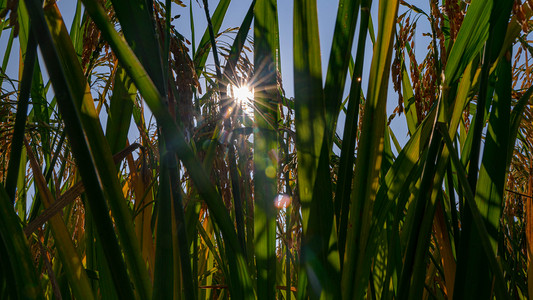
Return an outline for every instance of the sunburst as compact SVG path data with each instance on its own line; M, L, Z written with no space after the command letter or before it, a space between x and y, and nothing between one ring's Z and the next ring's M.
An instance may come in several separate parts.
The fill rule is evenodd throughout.
M227 87L227 95L231 98L235 100L235 105L241 107L244 113L248 117L252 118L254 113L253 110L253 104L254 94L253 90L250 86L246 84L238 85L229 84Z

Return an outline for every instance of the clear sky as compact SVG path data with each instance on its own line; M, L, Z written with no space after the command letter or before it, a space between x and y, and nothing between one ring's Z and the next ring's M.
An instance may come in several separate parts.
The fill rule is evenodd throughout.
M283 85L288 97L294 97L292 56L293 42L292 31L293 1L287 0L278 0L278 8L280 31L280 39ZM338 4L338 0L317 0L320 38L322 57L322 71L326 73ZM181 7L175 4L172 5L172 15L178 15L182 16L173 22L177 30L188 39L191 40L191 33L189 11L189 5L192 5L196 34L196 44L197 46L206 27L205 17L201 0L182 0L187 7ZM233 0L230 4L227 14L220 30L240 26L252 0ZM426 20L421 18L415 38L416 49L418 60L422 60L429 40L421 34L430 30ZM58 4L68 28L72 21L75 6L77 1L69 0L58 0ZM18 78L18 40L16 40L13 47L6 73L12 78ZM397 117L391 125L400 142L406 140L407 134L404 117ZM371 42L367 41L365 68L363 75L363 91L366 91L366 80L370 66L372 50ZM392 90L392 83L389 87L389 102L387 110L390 115L397 104L397 96ZM412 0L408 2L417 6L427 12L429 8L429 0ZM0 37L0 53L5 53L8 36L8 32L4 31ZM372 8L372 18L376 23L379 0L374 0ZM213 13L219 1L215 0L209 0L210 13ZM339 126L343 124L344 116L340 115ZM405 12L405 8L400 5L400 13ZM356 40L358 31L356 28Z
M293 1L287 0L277 0L280 31L280 45L283 86L288 97L294 97L292 56L293 58L293 38L292 34L293 22ZM339 0L317 0L317 4L321 50L322 54L322 69L325 77L332 41ZM206 27L206 23L203 8L198 2L203 3L199 0L182 0L188 7L173 6L173 15L178 14L182 16L174 22L177 29L187 38L191 40L189 10L189 1L193 8L196 33L195 39L197 46ZM228 8L228 12L220 30L240 25L250 5L251 0L233 0ZM421 17L415 37L417 59L420 63L425 55L429 39L421 34L429 31L429 23ZM407 129L404 116L394 118L391 127L402 145L407 141ZM363 90L366 94L366 80L370 66L372 54L372 45L369 39L367 43L365 66L363 76ZM398 96L392 89L392 82L390 82L387 112L391 114L397 104ZM412 0L407 2L414 5L429 13L429 0ZM373 21L377 22L379 0L374 0L371 12ZM209 13L213 13L219 0L209 0ZM338 133L342 136L342 126L344 122L344 116L342 112L339 121ZM404 6L400 6L399 15L407 10ZM357 26L356 31L356 41L359 30ZM356 44L352 52L355 57Z

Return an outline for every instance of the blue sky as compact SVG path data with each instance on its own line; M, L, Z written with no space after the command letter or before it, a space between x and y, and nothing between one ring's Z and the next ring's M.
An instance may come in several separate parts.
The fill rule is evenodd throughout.
M288 97L294 97L292 53L293 46L292 25L293 15L293 1L285 0L278 0L278 14L280 30L281 67L284 89ZM322 69L325 75L328 63L338 5L339 0L317 0L317 5L322 61ZM233 0L230 5L224 22L221 29L239 26L244 18L250 4L251 0ZM421 17L415 40L417 60L421 61L426 52L429 39L421 34L429 31L429 23ZM172 14L180 14L181 16L174 24L178 30L189 39L191 38L190 28L189 7L183 8L175 5ZM206 23L203 8L196 0L192 1L196 32L195 40L197 45L206 27ZM407 128L403 116L394 118L391 126L401 144L407 141ZM372 53L372 45L369 39L367 43L365 66L363 76L363 89L366 93L366 80L370 66ZM392 113L397 104L398 95L392 90L392 84L390 82L387 112ZM413 0L408 2L414 5L429 13L429 0ZM376 23L377 19L379 1L375 0L371 9L372 18ZM209 0L210 13L212 14L219 0ZM341 113L338 133L342 136L342 127L345 116ZM400 6L399 14L407 11L404 7ZM185 0L181 0L188 6L189 2ZM357 40L358 27L355 32ZM355 57L355 44L353 52Z
M288 97L294 97L293 81L292 45L292 27L293 1L287 0L278 0L278 7L280 33L281 61L283 84ZM338 0L317 0L320 38L322 57L322 71L326 73L338 4ZM206 27L205 17L201 0L182 0L187 7L181 7L175 4L172 5L172 15L178 15L182 16L173 22L177 30L188 39L191 40L191 34L189 12L189 5L192 5L196 31L196 44L197 46ZM232 0L228 12L222 25L221 30L240 25L249 7L251 0ZM415 38L416 52L422 57L425 52L429 40L421 34L430 30L426 21L421 18ZM72 0L59 0L58 4L66 24L70 27L76 2ZM18 43L16 39L10 58L6 74L13 78L18 78ZM397 117L391 125L400 142L405 141L407 134L404 117ZM363 75L363 91L366 91L366 80L371 60L372 49L371 42L367 42L365 67ZM389 115L397 105L397 96L392 90L392 85L389 85L389 101L387 109ZM4 31L0 38L0 53L5 53L8 36L8 32ZM429 1L415 0L408 2L417 6L425 11L429 11ZM375 0L372 7L372 18L376 23L379 1ZM209 8L212 15L219 0L209 0ZM341 115L339 121L340 126L345 118ZM406 9L401 6L400 14ZM419 61L424 58L420 57Z

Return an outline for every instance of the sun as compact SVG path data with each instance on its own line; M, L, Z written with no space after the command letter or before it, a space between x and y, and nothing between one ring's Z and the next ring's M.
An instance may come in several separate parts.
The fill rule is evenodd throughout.
M234 90L234 96L238 101L242 102L253 99L253 95L254 96L250 88L246 85L238 87L237 86Z
M227 92L228 96L236 100L236 104L242 107L245 114L249 116L253 115L253 103L254 93L251 87L246 84L238 85L229 84L227 87Z

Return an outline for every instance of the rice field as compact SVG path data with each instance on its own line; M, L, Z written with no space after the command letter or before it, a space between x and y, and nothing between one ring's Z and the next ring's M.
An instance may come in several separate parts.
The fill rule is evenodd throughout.
M62 11L54 0L0 0L0 36L4 39L0 80L0 299L494 299L529 299L533 293L533 118L531 106L533 41L529 35L533 4L532 0L430 0L425 11L409 0L335 0L337 18L321 20L334 26L330 53L321 53L317 0L293 0L292 57L281 57L280 23L277 0L251 0L238 28L223 28L224 19L235 18L228 0L213 1L153 0L78 0L73 11ZM429 42L424 53L415 53L417 26ZM176 6L192 20L188 28L176 27ZM292 81L281 75L281 59L293 67ZM397 136L391 120L407 127L407 137ZM207 28L195 28L194 18L200 9ZM16 75L6 73L6 65L15 60L18 70ZM284 93L289 80L294 96Z

